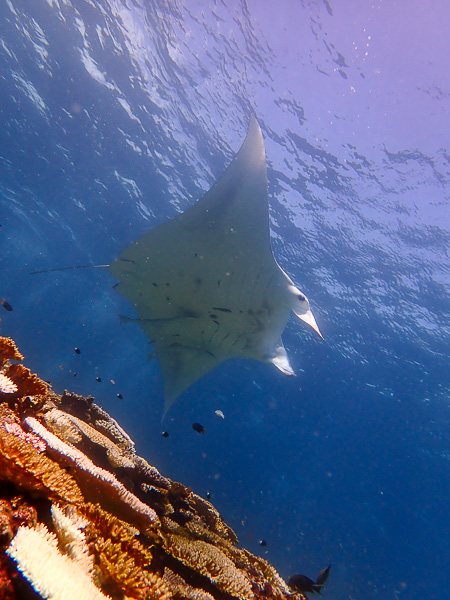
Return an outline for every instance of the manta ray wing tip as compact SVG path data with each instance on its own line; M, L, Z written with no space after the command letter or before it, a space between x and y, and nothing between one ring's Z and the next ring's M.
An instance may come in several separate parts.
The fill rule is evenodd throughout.
M314 330L323 341L325 339L324 338L321 333L314 317L310 309L306 313L300 314L296 312L297 316Z

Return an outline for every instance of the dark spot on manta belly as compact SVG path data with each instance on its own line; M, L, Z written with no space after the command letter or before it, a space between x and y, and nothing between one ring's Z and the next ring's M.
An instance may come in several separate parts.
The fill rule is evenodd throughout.
M199 277L198 277L194 279L194 283L197 285L201 285L202 281L203 280Z
M168 302L172 301L171 300L171 297L170 296L166 296L167 303Z
M188 318L199 318L199 314L194 311L187 309L185 309L181 314L181 316Z
M258 319L256 319L255 327L254 331L257 333L261 333L265 328L264 324Z
M152 284L154 287L158 287L158 284L154 282L152 282Z

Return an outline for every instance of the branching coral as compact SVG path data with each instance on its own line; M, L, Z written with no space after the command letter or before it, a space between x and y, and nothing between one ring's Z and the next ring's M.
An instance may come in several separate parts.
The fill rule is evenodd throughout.
M22 358L11 339L0 338L0 366L4 384L18 386L13 393L0 393L0 489L5 491L0 497L0 584L10 600L20 597L16 585L31 585L44 598L75 600L79 598L126 600L269 600L306 600L301 594L292 592L274 569L265 561L236 546L237 537L212 505L181 484L170 480L136 454L134 443L115 420L89 398L67 392L60 396L22 365L11 365L8 361ZM23 508L20 517L13 505L13 497Z
M55 600L102 600L109 599L94 584L91 578L81 565L60 552L56 536L48 531L44 525L39 525L34 528L20 527L11 544L6 551L16 562L19 569L34 588L44 599Z
M54 503L51 509L52 518L60 547L70 559L77 563L87 574L92 575L94 563L93 557L89 552L84 531L84 528L88 525L88 521L82 518L81 516L73 506L67 505L64 508Z
M18 490L24 490L36 493L41 496L72 503L77 503L83 501L83 496L74 478L56 463L33 447L33 445L8 432L0 425L0 480L5 480L14 484Z
M60 436L63 440L76 445L85 438L94 444L103 448L110 463L114 467L134 468L134 464L131 459L126 456L122 450L107 437L79 418L58 409L54 408L45 413L44 418L45 422L54 433Z
M15 364L5 368L4 373L18 388L12 395L16 397L31 395L36 395L45 394L48 386L28 369L22 365Z
M97 557L97 565L101 573L102 580L110 587L124 591L130 597L145 600L151 592L155 598L170 596L170 592L157 574L149 570L153 557L151 551L142 544L137 537L139 531L113 516L98 505L88 503L81 508L81 512L87 520L86 532Z
M0 368L8 360L15 360L22 361L24 357L19 351L14 341L10 338L0 337Z
M28 432L26 432L22 429L21 425L15 422L4 422L3 425L6 431L25 441L29 443L39 452L44 452L46 448L45 442L44 442L37 436Z
M122 590L130 597L140 600L144 600L150 596L153 598L167 598L171 597L170 591L159 576L139 566L136 562L133 557L127 554L126 549L121 542L112 543L110 539L105 539L98 537L94 545L98 559L98 565L102 574L103 581L109 585L113 584L117 590Z
M177 598L184 598L188 600L213 600L214 597L210 594L201 589L196 588L188 584L178 575L168 568L164 569L164 580Z
M73 468L79 482L83 487L86 494L99 495L103 502L115 505L117 510L124 511L128 517L139 522L144 528L149 527L158 522L158 518L154 510L142 502L122 485L112 473L95 465L89 458L76 448L66 443L49 431L35 418L30 416L25 419L26 425L47 444L47 448L65 464Z
M8 377L2 373L0 373L0 393L5 394L11 394L17 391L17 385Z
M250 582L241 570L237 569L233 562L218 548L201 540L194 540L173 534L166 534L165 538L166 549L177 558L185 565L207 578L216 585L218 589L238 598L253 598L253 594Z

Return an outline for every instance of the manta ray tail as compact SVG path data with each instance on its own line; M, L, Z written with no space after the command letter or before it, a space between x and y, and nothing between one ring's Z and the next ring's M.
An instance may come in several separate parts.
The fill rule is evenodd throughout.
M100 265L85 265L71 266L55 268L43 270L40 270L34 271L30 273L31 275L35 274L39 274L53 272L69 270L81 269L96 268L109 268L110 264L102 264Z

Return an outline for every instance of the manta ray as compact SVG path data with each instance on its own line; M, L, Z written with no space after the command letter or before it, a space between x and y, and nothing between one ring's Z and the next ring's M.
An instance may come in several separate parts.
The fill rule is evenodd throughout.
M256 118L252 116L246 137L240 149L223 175L200 200L183 212L148 232L131 244L108 267L118 282L115 287L134 307L138 318L121 320L136 322L150 339L159 362L165 389L165 414L177 397L201 377L229 358L248 358L272 364L287 376L294 374L281 338L291 311L322 337L310 308L309 301L277 263L271 251L265 150L262 133Z

